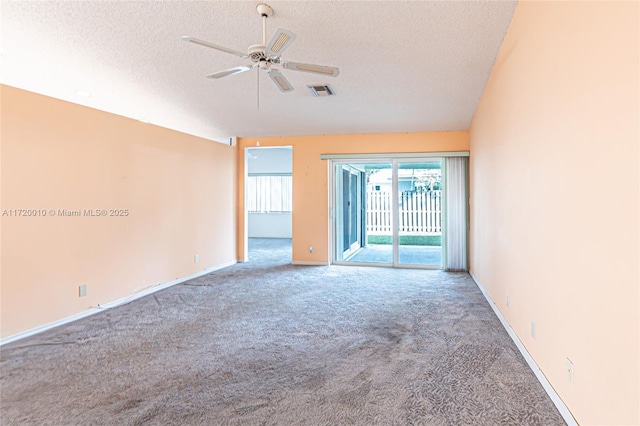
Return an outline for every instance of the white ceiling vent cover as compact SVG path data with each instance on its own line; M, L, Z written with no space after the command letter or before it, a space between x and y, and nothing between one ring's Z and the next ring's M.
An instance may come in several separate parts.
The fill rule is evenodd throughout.
M314 96L318 97L323 96L335 96L335 93L333 89L328 85L309 85L307 86Z

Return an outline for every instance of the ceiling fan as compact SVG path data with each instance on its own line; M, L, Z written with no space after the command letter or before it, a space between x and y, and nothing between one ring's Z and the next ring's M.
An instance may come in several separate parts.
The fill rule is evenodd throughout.
M297 36L290 31L282 29L277 30L267 45L266 19L273 15L273 9L266 4L258 4L256 8L263 21L263 37L262 44L251 45L245 53L189 36L182 36L183 40L231 54L243 58L248 58L254 63L251 65L239 66L216 72L206 76L208 78L216 79L249 71L255 68L267 72L270 78L282 92L289 92L294 90L290 83L275 65L279 65L283 69L306 72L322 75L336 77L339 73L339 69L335 67L285 61L281 59L281 55L291 44Z

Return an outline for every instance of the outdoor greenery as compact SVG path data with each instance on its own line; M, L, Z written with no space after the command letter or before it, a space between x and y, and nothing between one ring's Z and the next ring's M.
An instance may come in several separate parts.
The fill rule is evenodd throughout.
M399 238L399 245L411 245L434 246L441 246L441 235L401 235ZM392 245L392 235L367 235L368 244L383 244Z

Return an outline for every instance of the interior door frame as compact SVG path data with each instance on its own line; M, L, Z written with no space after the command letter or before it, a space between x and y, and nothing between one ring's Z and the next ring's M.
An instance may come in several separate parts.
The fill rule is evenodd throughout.
M242 150L243 164L243 171L241 184L243 195L243 207L241 213L241 222L239 225L242 230L242 241L238 240L238 243L241 243L242 257L238 262L243 263L250 261L249 254L249 214L247 206L248 189L249 165L249 156L250 150L257 150L280 149L287 148L292 150L291 168L293 169L293 145L284 145L282 146L245 146ZM292 208L291 216L293 225L295 216L295 212ZM293 173L291 173L292 179L292 185L293 183ZM293 193L292 197L296 195ZM292 246L293 244L293 237L292 239ZM293 260L293 253L292 255L292 262Z

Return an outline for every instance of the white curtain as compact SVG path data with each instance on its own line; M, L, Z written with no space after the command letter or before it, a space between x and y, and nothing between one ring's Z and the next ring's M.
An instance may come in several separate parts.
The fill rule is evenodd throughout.
M467 157L447 157L445 160L445 184L444 188L446 203L446 219L445 242L444 247L446 252L443 258L444 262L443 266L446 271L468 271L467 248L468 205L467 182L467 173L468 161Z

